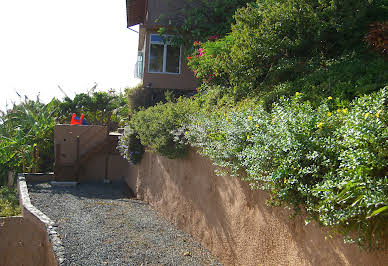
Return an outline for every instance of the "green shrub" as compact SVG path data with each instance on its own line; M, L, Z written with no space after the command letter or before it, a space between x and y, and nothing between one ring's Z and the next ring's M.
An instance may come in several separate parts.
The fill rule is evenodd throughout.
M335 131L338 154L339 166L333 174L327 175L323 181L317 185L313 192L314 196L318 197L321 201L313 209L319 216L319 220L325 225L339 225L349 237L349 239L369 248L378 247L386 244L388 232L388 133L388 87L378 93L362 97L354 101L350 108L349 113L345 115L340 127Z
M4 186L5 187L0 187L0 217L16 216L21 214L20 210L19 203L17 195L17 191L14 189L9 189L8 187Z
M186 99L180 98L176 103L172 102L160 103L152 107L136 112L132 117L129 125L139 136L141 144L155 152L157 152L169 158L176 158L184 156L186 154L188 147L185 143L181 143L178 141L173 141L177 136L173 133L189 121L189 116L196 110L190 99Z
M217 41L209 41L205 43L196 45L193 47L195 48L192 56L187 57L188 61L188 66L194 70L195 76L203 82L202 90L207 86L212 85L229 86L228 65L225 63L229 57L232 41L233 40L231 36L228 36L224 38Z
M160 29L160 34L171 34L172 30L175 37L173 41L179 44L183 43L186 47L190 47L194 41L205 41L208 39L216 39L219 37L224 36L229 32L234 21L233 15L237 9L244 6L249 2L253 2L256 0L229 0L207 1L209 0L201 1L190 1L186 1L186 7L180 11L182 11L183 24L178 27L174 26L166 27ZM159 20L159 22L165 22L165 24L170 24L175 19L162 15Z
M131 127L127 126L124 129L123 135L119 137L118 145L117 148L120 152L120 154L132 164L136 164L140 162L144 153L144 147L140 142L139 137Z
M25 98L25 100L19 104L15 105L10 109L5 112L0 112L0 151L0 185L6 182L7 171L23 172L52 171L54 160L53 151L54 153L53 135L55 120L53 118L56 106L52 102L46 105L42 103L38 99L35 101Z
M328 60L339 58L343 55L354 53L362 53L366 45L363 39L371 22L376 20L383 19L385 10L383 1L361 1L357 0L337 1L326 0L322 1L292 0L281 1L269 0L259 0L255 3L246 5L247 7L238 9L235 15L236 22L233 26L230 35L214 43L210 42L197 47L190 59L190 66L202 80L213 85L219 85L225 87L225 93L229 93L241 98L266 94L279 89L273 87L283 83L292 82L316 71L320 73L325 70ZM332 85L328 84L321 89L330 90ZM384 69L379 68L379 75L383 75ZM355 84L360 78L350 81ZM346 78L341 81L347 82Z
M269 191L271 196L269 203L275 205L285 205L298 213L301 208L305 210L310 218L317 219L322 225L338 227L347 240L357 241L359 245L371 249L384 246L388 227L388 184L387 167L388 163L387 130L387 88L368 96L363 96L347 106L338 105L341 101L329 97L315 109L308 101L302 101L303 95L299 93L291 99L283 99L278 103L274 104L269 114L259 105L255 107L251 105L238 107L228 112L199 113L194 116L191 123L187 127L187 137L190 144L199 148L201 154L209 157L217 165L228 168L234 176L246 172L242 176L252 187Z
M330 96L346 101L350 101L356 97L371 93L384 87L388 82L388 75L385 74L385 71L388 67L388 62L381 57L366 53L367 54L349 55L321 62L322 66L318 67L310 66L311 72L295 80L279 84L274 86L273 90L261 96L267 106L270 107L272 103L277 101L283 96L289 96L294 95L297 91L303 93L303 98L310 101L314 106L319 105L322 100Z
M126 95L123 93L117 93L113 90L106 92L92 92L76 94L73 100L67 97L63 101L55 100L55 104L57 105L56 118L57 122L70 124L71 118L73 113L79 114L84 113L85 117L89 125L106 125L110 131L116 130L118 127L123 125L128 119L128 104Z

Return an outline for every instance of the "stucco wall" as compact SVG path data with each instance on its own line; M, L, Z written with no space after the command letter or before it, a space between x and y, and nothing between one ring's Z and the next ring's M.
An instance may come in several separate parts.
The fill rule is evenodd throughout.
M290 212L281 208L266 207L267 193L260 191L251 191L248 185L237 178L226 176L217 176L213 173L215 168L208 159L203 158L192 152L187 159L171 160L150 153L146 153L140 165L130 167L127 183L137 193L137 197L149 203L165 217L195 237L226 265L388 265L388 252L382 252L368 253L360 251L356 245L344 245L341 239L333 239L329 237L325 240L326 235L323 229L312 223L306 226L302 218L298 218L294 220L289 219Z
M120 180L126 176L128 165L127 161L120 156L116 148L118 140L118 136L113 134L108 134L107 126L91 125L86 126L72 125L56 125L54 131L55 155L55 179L59 181L64 180L76 180L80 182L102 181L106 178L112 181ZM77 156L77 136L79 136L80 146L79 144L80 159L85 154L94 149L106 141L108 144L103 148L90 156L87 160L83 162L78 174L77 178L74 170L76 166ZM71 168L69 172L63 171L63 166Z
M20 175L18 179L19 200L22 212L22 216L17 216L4 218L0 218L0 266L13 266L17 265L32 266L49 266L64 265L65 261L63 254L64 249L57 233L55 230L54 222L32 205L29 198L28 191L24 176Z
M12 217L8 218L0 218L0 265L4 266L7 265L11 266L18 265L56 265L54 256L49 256L50 252L50 248L46 230L29 219L26 219L22 217Z
M90 159L87 163L83 168L80 174L78 182L103 182L106 176L109 181L119 181L127 177L128 165L128 161L123 158L119 155L115 154L111 154L106 158L107 155L102 154L98 154Z
M80 154L81 156L96 145L104 141L108 135L108 131L106 126L93 125L84 126L80 125L56 125L54 129L54 145L56 150L58 144L60 147L60 152L55 150L56 159L55 157L56 162L60 162L62 164L72 164L76 162L77 156L76 150L77 142L77 136L79 136L80 144Z

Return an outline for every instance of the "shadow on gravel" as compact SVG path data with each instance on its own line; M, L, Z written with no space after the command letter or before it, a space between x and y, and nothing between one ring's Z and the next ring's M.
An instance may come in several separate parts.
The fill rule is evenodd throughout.
M126 198L134 198L134 193L128 186L125 182L121 182L113 182L109 184L101 183L81 183L74 186L52 185L48 183L44 182L29 182L28 187L29 191L35 193L63 194L70 194L74 196L79 198L100 199L109 199L114 200Z

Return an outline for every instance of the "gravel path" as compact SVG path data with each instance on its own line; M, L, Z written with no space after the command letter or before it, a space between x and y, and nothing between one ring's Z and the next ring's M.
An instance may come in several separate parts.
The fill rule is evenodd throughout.
M35 206L56 222L65 249L66 265L198 265L221 265L215 258L188 234L175 228L172 224L162 218L147 204L141 201L125 198L123 189L125 184L82 184L72 187L53 186L47 183L28 184L31 201Z

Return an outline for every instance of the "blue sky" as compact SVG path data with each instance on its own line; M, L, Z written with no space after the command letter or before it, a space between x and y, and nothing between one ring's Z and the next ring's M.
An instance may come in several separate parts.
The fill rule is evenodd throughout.
M41 98L45 103L53 97L63 98L63 95L58 88L59 84L71 98L76 93L83 92L97 84L97 90L107 90L111 88L118 90L136 85L140 81L134 78L133 72L137 54L138 35L126 28L126 13L125 0L0 0L0 108L4 109L6 102L10 103L18 99L16 91L20 94L35 97L39 93Z

